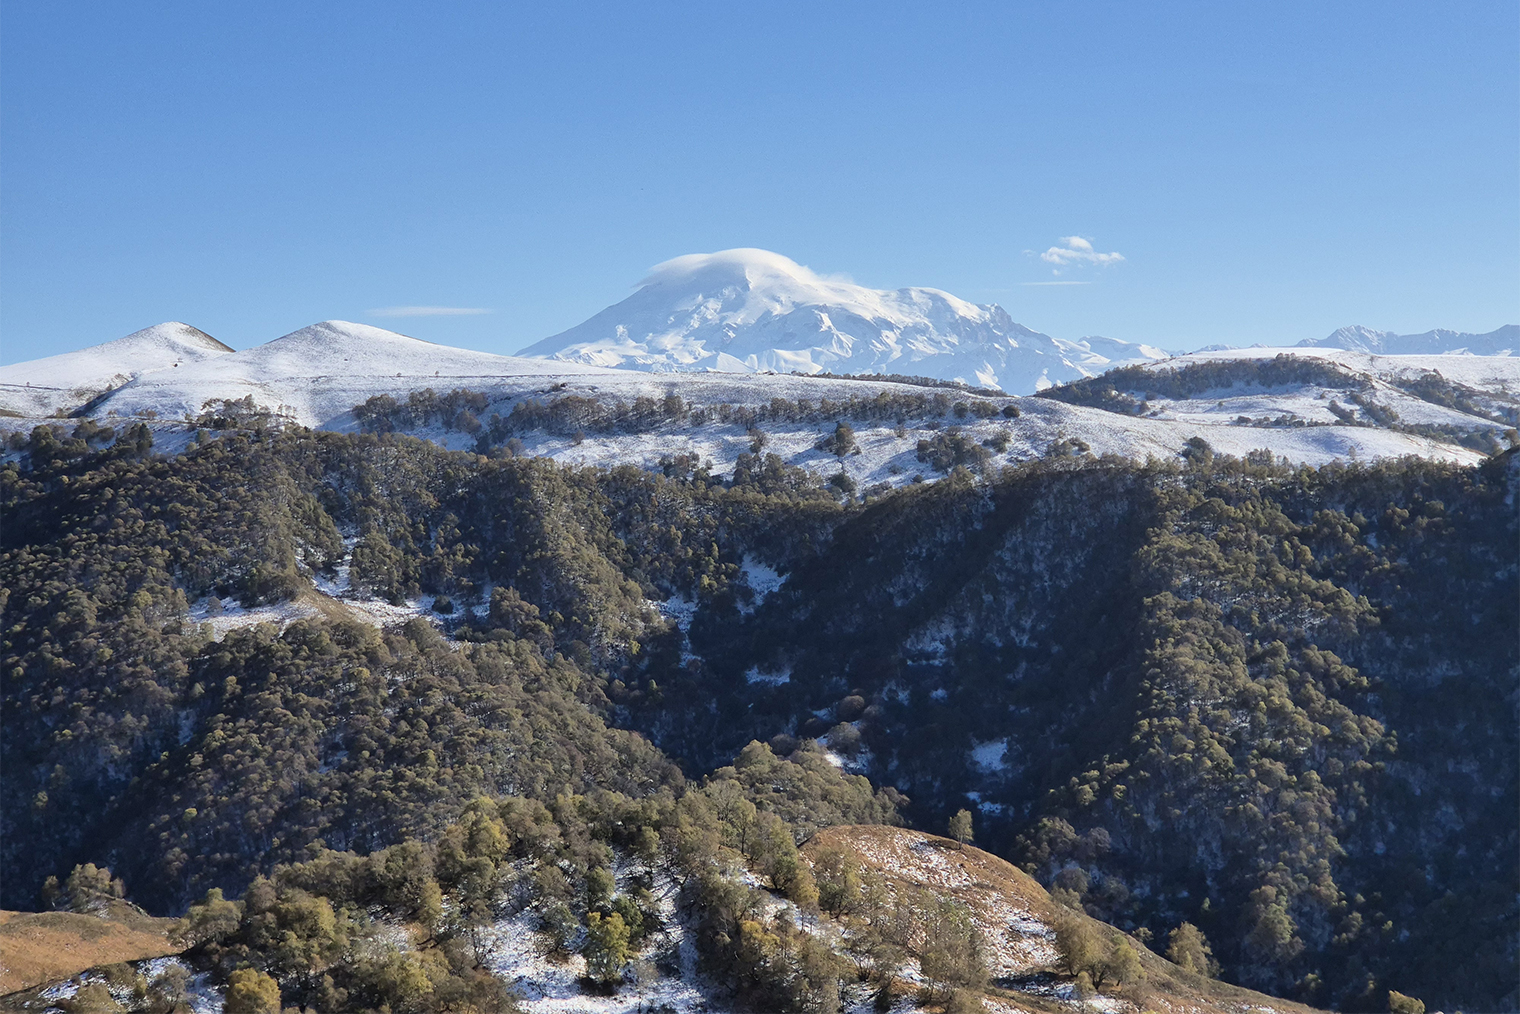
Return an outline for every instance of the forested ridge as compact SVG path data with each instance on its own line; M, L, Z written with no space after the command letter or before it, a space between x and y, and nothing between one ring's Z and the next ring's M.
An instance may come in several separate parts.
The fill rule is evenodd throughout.
M1072 907L1161 940L1184 920L1203 929L1228 980L1342 1009L1382 1009L1391 987L1445 1006L1495 1010L1517 999L1517 570L1514 452L1469 469L1414 460L1314 469L1193 454L1185 463L1049 460L981 477L966 473L857 502L756 451L733 476L567 468L537 458L452 453L404 436L228 428L175 458L155 455L146 428L117 436L87 426L34 433L24 462L0 468L0 671L4 672L3 905L31 909L80 862L107 865L151 911L177 915L197 903L207 951L229 968L258 954L286 992L333 1010L412 991L415 1007L493 1003L469 956L473 909L517 883L547 911L563 902L566 938L629 927L649 913L602 883L614 856L670 857L698 897L708 960L743 972L756 1003L806 1007L837 968L802 935L745 949L743 925L756 904L715 871L746 863L778 890L810 903L795 845L820 825L900 820L937 831L963 806L976 812L978 841L1032 871ZM331 959L361 936L365 906L393 909L434 928L433 965L409 970ZM393 602L433 595L433 614L380 632L311 591L343 569L354 588ZM321 606L313 617L213 634L186 614L209 598L255 605L303 597ZM687 631L654 606L673 598L696 605ZM314 951L277 955L284 919ZM788 576L767 596L748 578L756 564ZM386 880L396 863L424 871L406 885ZM880 786L838 771L823 747ZM244 898L234 913L207 890Z

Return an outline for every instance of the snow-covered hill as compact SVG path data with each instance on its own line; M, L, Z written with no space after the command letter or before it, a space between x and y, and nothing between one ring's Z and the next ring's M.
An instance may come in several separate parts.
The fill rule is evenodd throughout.
M182 322L166 322L134 332L126 337L81 350L0 367L0 408L26 416L48 416L61 409L72 410L107 391L120 386L141 375L164 369L177 369L230 354L234 350L201 331Z
M584 375L610 372L584 366L508 357L435 344L367 325L335 320L314 324L263 345L164 373L145 374L121 388L99 405L99 412L133 416L149 411L167 419L199 414L207 400L252 397L257 404L281 411L307 426L329 425L372 394L401 394L431 386L443 389L487 387L503 378L539 378L550 375Z
M1201 352L1046 391L1044 397L1105 408L1120 414L1141 414L1144 418L1207 427L1199 433L1216 441L1217 427L1240 428L1253 435L1272 430L1295 429L1327 437L1350 428L1368 427L1459 442L1472 449L1505 445L1504 433L1520 422L1520 357L1455 355L1386 356L1341 349L1299 348L1255 348ZM1311 369L1283 368L1283 363L1298 360L1319 362ZM1100 388L1119 393L1119 397L1104 397Z
M673 422L622 428L516 429L522 452L587 465L631 464L656 470L675 455L708 462L714 474L729 473L757 439L744 423L715 421L746 412L762 420L766 451L825 477L843 472L861 488L938 477L918 454L917 444L956 427L976 446L998 447L989 467L1082 449L1137 458L1174 456L1194 436L1203 436L1218 452L1239 455L1261 448L1296 462L1321 463L1338 458L1374 458L1411 454L1472 463L1483 455L1430 432L1338 423L1328 405L1336 398L1349 405L1347 391L1313 389L1224 391L1174 404L1155 401L1146 415L1127 415L1046 398L986 397L865 377L859 379L748 372L654 372L607 368L558 360L500 356L434 344L366 325L328 320L243 352L207 354L203 359L141 373L105 397L64 399L56 406L102 419L152 419L159 450L174 453L195 438L193 420L211 401L248 398L303 425L347 432L359 427L352 408L379 394L403 401L414 391L467 389L481 395L480 423L508 416L527 401L548 405L566 398L616 411L663 402L671 394L700 412ZM1201 354L1145 365L1146 371L1203 359L1271 357L1282 353L1332 360L1375 382L1378 403L1397 411L1405 423L1442 427L1479 425L1502 431L1503 425L1410 397L1392 382L1438 369L1446 379L1489 397L1500 410L1520 401L1520 357L1440 356L1377 356L1336 349L1250 349ZM402 425L403 430L455 449L476 449L478 434L432 422ZM77 375L109 376L118 342L73 354ZM840 418L853 424L860 452L841 459L818 446ZM0 430L27 432L49 412L36 410L0 422ZM847 405L882 398L894 409L853 415ZM1257 420L1284 416L1306 420L1302 427L1239 422L1241 415ZM20 376L41 376L46 360L7 368ZM776 416L774 399L793 406ZM1094 342L1096 357L1113 350ZM924 407L931 395L939 408Z
M1415 378L1424 373L1440 373L1446 380L1488 392L1520 403L1520 356L1443 353L1421 354L1381 354L1337 347L1295 346L1286 348L1261 347L1212 349L1176 357L1146 368L1164 369L1207 360L1243 359L1267 359L1286 354L1324 360L1384 381Z
M683 256L657 266L633 295L577 326L524 349L519 355L592 365L662 372L693 371L868 374L893 373L960 381L1022 394L1065 381L1093 375L1118 364L1165 358L1166 352L1100 336L1074 341L1056 339L1016 323L996 304L976 305L934 288L876 290L820 275L781 255L754 248Z
M1415 335L1400 335L1355 325L1341 328L1322 339L1309 339L1298 343L1298 347L1336 348L1385 355L1438 355L1465 354L1481 356L1520 356L1520 325L1509 324L1485 334L1477 334L1438 329Z

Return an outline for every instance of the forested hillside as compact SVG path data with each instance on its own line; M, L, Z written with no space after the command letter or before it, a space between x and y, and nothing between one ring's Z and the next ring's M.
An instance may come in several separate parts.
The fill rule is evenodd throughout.
M546 912L563 902L564 939L602 939L613 954L652 911L625 873L630 857L669 857L700 913L703 955L767 1009L808 1007L848 974L801 933L760 927L736 864L804 907L818 892L795 846L822 825L899 821L940 831L961 807L975 812L977 842L1027 868L1066 903L1158 943L1184 921L1204 931L1227 980L1345 1010L1384 1009L1391 988L1449 1008L1496 1009L1515 1003L1518 870L1516 452L1468 468L1411 460L1316 469L1213 457L1204 444L1176 463L1057 459L856 499L757 449L726 477L674 460L665 475L442 450L407 436L228 427L175 458L156 456L145 426L117 435L88 422L34 432L23 461L0 468L4 908L37 908L80 862L106 863L155 914L195 914L205 952L228 969L256 957L291 998L333 1009L412 996L394 1009L490 1009L492 989L467 953L484 905L517 883ZM414 970L334 959L367 931L333 914L370 910L432 927ZM226 631L191 620L229 608L301 601L305 618ZM412 609L413 619L379 631L326 592L338 586Z

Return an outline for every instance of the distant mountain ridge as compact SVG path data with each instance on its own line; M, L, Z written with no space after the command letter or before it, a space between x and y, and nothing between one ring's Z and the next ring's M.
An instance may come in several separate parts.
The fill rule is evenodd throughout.
M1508 324L1485 334L1466 333L1444 329L1435 329L1420 334L1402 335L1355 325L1341 328L1322 339L1305 339L1295 347L1337 348L1387 355L1471 354L1508 356L1520 354L1520 325Z
M819 274L779 254L753 248L682 256L656 266L634 294L575 327L522 349L520 355L589 365L660 372L694 371L863 374L888 373L917 375L1024 393L1098 373L1117 365L1163 359L1167 352L1111 338L1057 339L1017 323L997 304L976 305L934 288L876 290Z

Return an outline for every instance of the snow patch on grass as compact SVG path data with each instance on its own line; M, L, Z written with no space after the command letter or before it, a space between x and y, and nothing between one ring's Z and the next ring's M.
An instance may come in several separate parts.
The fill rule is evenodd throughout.
M244 607L234 599L221 600L212 595L193 604L187 616L193 623L210 625L214 640L222 640L230 631L254 626L261 623L273 623L282 630L293 622L317 615L319 610L309 602L298 600L252 607Z
M744 675L747 682L751 684L766 684L776 686L783 685L789 682L791 677L791 671L790 667L775 671L763 670L757 665L746 671Z
M661 615L676 625L684 635L689 630L698 609L698 604L681 596L673 596L663 602L652 600L646 600L646 606L655 610Z
M774 569L750 557L745 557L740 569L746 581L759 600L776 590L784 583L785 577Z
M151 982L173 965L185 970L189 975L186 991L190 1014L223 1014L225 1004L222 988L212 983L209 972L195 970L177 957L164 957L150 960L138 966L139 970Z
M486 929L487 967L518 994L523 1009L531 1014L640 1014L668 1009L673 1011L721 1014L723 1008L713 1004L714 987L698 973L696 950L676 907L677 885L666 875L656 875L652 891L661 924L625 969L623 982L613 996L585 992L580 981L585 972L585 960L577 953L562 961L546 955L543 939L537 931L539 916L530 909L496 922ZM626 880L626 869L619 872L619 881Z
M987 773L1002 771L1006 768L1005 759L1009 741L1005 738L976 744L970 752L972 763L980 770Z

